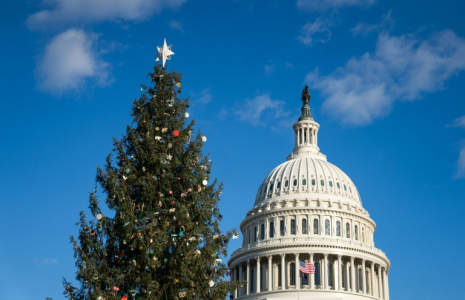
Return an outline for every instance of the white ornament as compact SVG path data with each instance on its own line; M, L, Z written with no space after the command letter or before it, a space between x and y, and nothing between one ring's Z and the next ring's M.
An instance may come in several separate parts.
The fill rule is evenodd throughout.
M203 180L202 184L203 182L203 185L207 186L206 185L208 184L207 180Z
M207 139L204 135L202 138L203 143L204 142L208 141L207 140Z
M189 117L189 113L186 112L185 115L186 119L187 118Z
M214 281L210 280L209 285L211 287L215 286L214 285Z
M161 60L162 62L163 68L165 65L165 61L167 60L171 60L171 59L170 55L174 55L174 52L171 51L172 45L168 46L167 46L166 42L166 38L165 37L163 47L158 47L157 45L158 52L156 61L157 61Z

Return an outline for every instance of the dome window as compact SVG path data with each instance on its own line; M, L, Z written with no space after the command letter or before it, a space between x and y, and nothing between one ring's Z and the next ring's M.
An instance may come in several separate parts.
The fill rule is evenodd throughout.
M356 225L355 224L354 229L355 233L354 231L355 239L356 240L358 240L358 226Z
M261 230L260 235L260 239L263 240L265 239L265 224L261 224L261 228L260 232Z
M313 225L314 229L313 232L314 234L318 234L319 230L318 223L318 219L314 219Z
M269 237L272 238L274 237L274 223L272 220L270 223L269 233Z
M348 223L346 223L346 238L350 238L350 224Z
M284 236L285 234L284 220L281 220L280 223L280 236Z
M285 182L285 187L287 188L289 186L289 182L287 179Z
M315 179L312 179L311 183L313 187L314 185L315 187L316 182Z
M277 189L280 189L281 187L281 182L278 182L277 185Z
M291 221L291 235L296 235L296 221L297 220L293 219Z
M306 219L302 219L302 234L308 234L307 225L307 221Z
M293 186L297 186L297 179L294 179L293 182Z
M273 189L273 182L272 184L271 182L269 191L271 191L272 193Z
M340 237L341 236L340 225L341 225L339 220L338 222L337 220L336 225L336 236Z
M344 184L343 186L345 191L347 191L346 185Z
M330 235L330 222L329 220L325 220L325 235Z
M332 181L329 181L329 185L332 189L333 185Z
M340 189L340 184L337 182L336 184L338 189Z
M321 186L324 186L324 182L325 181L321 180L320 181Z
M352 193L351 188L349 185L349 189L350 193Z
M257 226L255 226L254 229L254 242L257 242L258 230Z
M305 186L307 182L305 178L303 179L302 180L302 185Z

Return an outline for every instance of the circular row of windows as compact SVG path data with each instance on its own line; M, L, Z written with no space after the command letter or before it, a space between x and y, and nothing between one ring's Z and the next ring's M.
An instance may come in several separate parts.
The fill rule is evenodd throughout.
M302 186L306 186L307 185L307 181L304 177L301 182ZM286 179L284 183L284 187L287 188L289 187L289 180ZM293 179L293 186L296 187L298 183L298 179ZM278 190L281 189L281 183L279 180L276 187ZM316 185L316 181L315 179L311 179L311 185L314 186ZM272 182L269 187L269 191L273 191L274 185ZM325 186L325 181L321 178L320 183L321 186ZM339 182L335 182L338 189L341 189L341 186ZM333 188L333 183L330 179L329 182L329 187ZM343 186L344 191L347 191L347 187L344 183ZM348 188L350 193L352 193L351 187L349 186ZM263 194L266 190L266 186L264 186L263 190Z

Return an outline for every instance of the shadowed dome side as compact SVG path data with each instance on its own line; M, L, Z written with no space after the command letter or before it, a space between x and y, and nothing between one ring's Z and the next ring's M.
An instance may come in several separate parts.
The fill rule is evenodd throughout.
M346 199L351 201L361 206L361 200L357 189L352 181L344 172L334 165L326 161L312 157L302 157L289 160L275 168L265 179L258 190L256 197L255 204L276 200L311 198L313 199L325 197L327 198Z

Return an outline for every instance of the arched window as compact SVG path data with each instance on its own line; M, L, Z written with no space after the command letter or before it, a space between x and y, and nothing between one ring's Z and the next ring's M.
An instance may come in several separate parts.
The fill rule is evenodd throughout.
M354 229L355 240L358 240L358 226L356 225L355 224Z
M297 179L294 179L293 181L293 185L296 186L297 186Z
M314 185L315 187L316 182L315 179L312 179L311 183L313 187Z
M306 184L306 179L304 179L306 178L302 179L302 185L305 186Z
M321 186L324 186L324 182L325 181L321 180L320 181Z
M257 242L258 229L256 225L254 228L254 242Z
M281 220L280 223L280 236L284 236L285 235L285 231L284 220Z
M273 182L272 184L271 182L269 191L272 192L273 192Z
M346 223L346 238L350 238L350 224L348 223Z
M251 242L251 233L249 228L248 233L248 244L252 243Z
M290 284L291 286L295 286L296 282L295 273L295 268L296 266L294 262L290 264Z
M291 235L296 235L296 221L297 220L293 219L291 221Z
M278 182L277 185L277 186L278 191L281 187L281 182Z
M338 181L337 184L337 188L340 189L340 185Z
M321 284L320 271L320 264L321 263L317 262L313 265L315 265L315 271L314 282L315 280L314 284L316 285L320 285Z
M333 185L332 181L329 181L329 185L332 189Z
M345 191L347 191L346 185L344 184L343 186Z
M265 224L261 224L261 240L264 240L265 238Z
M274 222L272 222L274 221L270 222L269 235L270 238L273 238L274 236Z
M364 236L364 228L362 228L361 237L361 241L364 242L365 241Z
M340 238L341 234L340 221L336 221L336 236L339 236Z
M287 188L289 184L289 182L287 179L285 182L285 187Z
M326 235L330 235L330 222L329 220L325 220L325 233Z
M314 219L313 225L314 229L314 231L313 229L314 234L318 234L319 232L318 223L318 219Z
M308 233L307 226L307 221L306 219L302 219L302 234L306 234Z

